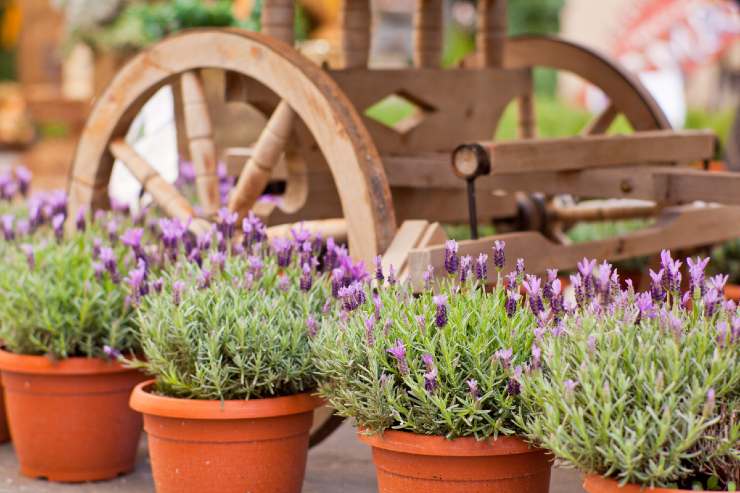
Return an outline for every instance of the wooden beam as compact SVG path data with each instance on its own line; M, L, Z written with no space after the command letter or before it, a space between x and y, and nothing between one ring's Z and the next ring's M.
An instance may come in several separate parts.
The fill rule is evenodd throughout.
M528 173L540 171L557 171L627 165L637 163L667 163L688 162L708 159L713 156L717 139L711 131L699 130L690 131L648 131L625 135L597 135L547 139L536 139L507 142L484 142L478 143L488 151L492 167L492 173Z
M548 268L571 269L584 257L613 261L656 253L663 249L681 249L708 245L740 236L740 207L708 206L682 206L665 210L654 225L625 236L567 246L558 244L535 232L518 232L459 242L459 254L476 256L482 252L490 254L494 239L506 241L506 257L505 272L513 270L517 258L524 258L527 272L542 273ZM444 275L444 245L411 250L408 260L410 280L418 287L422 284L424 271L432 264L437 275ZM487 279L492 283L496 278L496 271L490 268Z

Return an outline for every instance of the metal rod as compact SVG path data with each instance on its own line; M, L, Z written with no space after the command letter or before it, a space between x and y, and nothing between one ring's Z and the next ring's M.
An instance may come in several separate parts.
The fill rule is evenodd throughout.
M469 218L471 237L474 240L479 238L477 218L477 214L475 190L475 177L471 177L466 180L467 186L468 203L469 213Z

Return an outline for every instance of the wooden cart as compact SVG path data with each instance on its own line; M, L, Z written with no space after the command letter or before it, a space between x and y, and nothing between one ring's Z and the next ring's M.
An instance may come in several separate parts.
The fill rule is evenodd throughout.
M193 217L193 206L123 138L141 106L162 86L173 85L189 156L195 166L198 200L206 214L190 224L195 231L203 231L219 206L217 158L212 121L201 77L202 68L224 71L223 101L247 103L267 121L256 142L245 142L243 149L219 150L231 156L244 156L228 206L242 215L254 207L272 226L307 221L307 225L347 239L352 255L367 261L384 252L386 262L412 275L427 263L439 264L444 233L437 222L466 222L468 215L465 183L450 168L451 154L462 143L477 142L476 147L463 147L454 155L460 170L482 158L490 161L492 172L477 181L479 219L525 217L532 231L506 234L512 256L524 256L533 272L548 266L571 267L584 255L611 259L650 253L665 247L682 247L709 243L740 235L740 212L736 208L687 206L688 210L669 209L654 227L631 239L614 239L591 245L567 245L560 233L564 224L577 220L656 215L667 205L706 199L706 190L737 202L732 188L737 177L691 171L679 165L712 157L715 137L705 132L672 132L662 112L638 81L619 67L587 48L555 37L529 36L506 39L505 0L479 0L477 53L460 68L440 69L443 24L441 0L416 0L413 68L377 71L367 67L371 35L369 0L345 0L341 12L343 64L337 68L320 68L292 48L294 7L291 0L264 0L262 14L263 34L234 30L194 30L170 37L135 57L118 74L96 104L81 136L69 182L70 207L106 207L113 159L121 160L167 213L180 218ZM610 103L577 137L547 140L537 139L533 92L533 70L541 66L574 73L603 90ZM540 203L515 193L523 191L596 197L645 198L652 203L604 208L560 207L548 198ZM418 110L413 120L391 129L364 115L365 109L392 93L414 103ZM513 101L518 109L520 139L512 142L490 142L505 108ZM256 202L271 180L283 181L285 192L276 205ZM637 132L628 136L604 136L616 116L622 114ZM490 249L492 238L463 243L463 254ZM311 443L316 443L333 429L337 421L321 419Z

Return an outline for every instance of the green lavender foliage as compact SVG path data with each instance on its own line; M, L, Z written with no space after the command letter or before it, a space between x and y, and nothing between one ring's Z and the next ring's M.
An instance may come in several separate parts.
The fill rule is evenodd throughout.
M115 284L107 274L97 279L93 267L92 238L102 233L94 228L84 233L76 233L58 243L48 231L40 231L25 240L33 241L35 266L31 269L19 241L2 246L3 266L0 271L0 337L6 350L16 353L32 355L47 355L57 358L81 356L94 357L105 357L103 348L106 344L123 352L136 352L137 348L131 309L126 303L127 289L122 283ZM114 250L123 276L125 272L124 259L126 248L119 244Z
M524 380L522 394L527 405L539 411L522 420L521 426L530 430L530 437L551 450L560 461L586 472L613 477L624 483L673 487L697 476L717 459L739 461L740 427L728 428L726 435L715 434L715 439L723 441L709 453L699 455L695 449L699 441L707 438L711 427L719 421L722 408L740 409L740 338L725 337L718 343L718 323L731 323L727 311L709 318L702 315L702 302L698 297L694 299L695 309L688 311L672 310L683 326L680 334L671 331L665 316L635 322L635 311L619 307L612 313L599 316L587 313L566 318L567 336L545 336L543 343L543 368ZM714 405L707 397L711 388L715 393ZM567 388L575 382L573 391Z
M530 310L518 310L512 318L507 317L505 310L505 292L500 288L487 294L481 284L469 282L458 293L454 284L443 281L438 290L448 296L448 322L439 329L435 324L435 305L430 291L415 297L407 285L386 286L378 291L382 306L380 318L375 322L370 341L364 320L373 316L375 308L369 301L353 312L346 321L326 320L312 344L316 357L316 365L322 380L319 393L329 401L339 415L353 418L361 429L373 434L389 428L428 435L441 435L451 438L470 436L482 439L500 434L511 435L523 432L514 419L527 414L518 397L507 392L507 386L516 366L526 364L530 357L535 322ZM436 390L427 391L424 375L428 370L421 359L424 354L431 354L438 373ZM402 373L397 362L387 351L399 340L405 345L408 373ZM513 349L511 366L505 369L494 357L496 351L507 348ZM479 399L472 395L466 382L475 379L480 390ZM421 328L416 316L426 318Z
M246 278L250 270L246 256L228 256L222 272L205 262L204 269L214 271L210 287L201 289L197 280L202 272L195 263L181 262L164 274L165 286L161 293L152 293L145 297L137 311L145 360L137 364L156 378L156 392L172 397L211 400L235 400L289 395L315 390L317 382L308 342L307 317L311 314L319 314L326 298L326 283L317 278L309 291L300 291L298 278L301 271L294 265L284 269L277 266L273 256L264 255L262 272L250 283ZM173 282L182 281L185 286L179 304L173 297ZM279 286L279 280L285 274L289 279L287 291Z

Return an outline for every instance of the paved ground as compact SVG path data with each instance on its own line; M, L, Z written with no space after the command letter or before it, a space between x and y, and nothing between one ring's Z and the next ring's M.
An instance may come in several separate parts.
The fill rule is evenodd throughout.
M328 439L309 453L307 474L303 493L374 493L376 490L373 467L369 448L357 441L350 426L345 425ZM110 482L106 482L70 485L58 484L21 477L17 471L17 462L10 444L0 446L0 493L20 492L27 493L151 493L153 489L145 443L142 439L137 467L134 473ZM578 474L570 471L554 470L551 493L582 493Z

